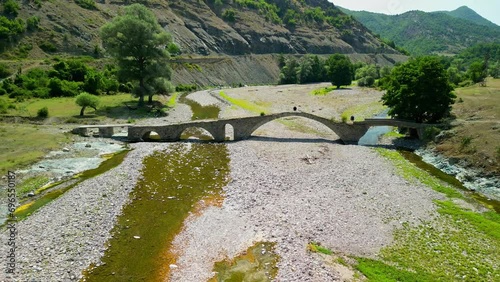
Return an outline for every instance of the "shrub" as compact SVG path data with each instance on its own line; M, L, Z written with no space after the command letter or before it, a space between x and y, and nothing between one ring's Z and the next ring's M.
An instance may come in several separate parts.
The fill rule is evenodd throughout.
M191 84L180 84L175 87L175 91L178 92L194 91L198 89L197 85Z
M44 51L47 52L53 52L57 51L57 50L56 46L52 43L47 41L44 41L40 43L39 44L38 46Z
M0 63L0 79L2 79L11 75L11 74L10 70L9 70L7 65L3 63Z
M8 100L6 100L2 98L0 98L0 114L6 114L7 112L8 107L9 105L7 101Z
M81 7L87 9L92 10L96 9L96 4L94 0L75 0L75 3Z
M233 9L226 9L222 14L222 18L228 21L233 22L236 20L236 11Z
M14 0L6 0L3 5L4 9L4 13L14 16L14 17L18 15L18 12L20 8L19 4Z
M32 16L26 20L27 28L28 30L32 31L38 29L40 20L41 19L37 16Z
M47 118L49 116L49 112L47 107L44 107L40 109L37 112L37 117L42 118Z
M48 85L50 97L72 97L78 95L80 83L63 80L61 80L57 78L52 78L49 83Z

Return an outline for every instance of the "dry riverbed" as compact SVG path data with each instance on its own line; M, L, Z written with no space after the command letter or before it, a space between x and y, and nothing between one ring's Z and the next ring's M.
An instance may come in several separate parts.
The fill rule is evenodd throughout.
M173 248L179 256L166 281L206 281L214 275L213 268L215 262L234 257L258 242L273 242L279 259L276 281L335 281L349 278L353 273L319 254L308 251L308 243L317 242L336 253L377 258L382 247L390 245L393 239L393 231L407 223L411 226L430 219L436 215L435 199L443 199L442 195L425 186L408 182L397 174L393 165L369 147L343 145L337 142L338 137L321 125L298 118L272 122L260 128L251 140L227 143L230 154L230 179L224 190L225 198L221 206L211 206L189 217L181 233L175 238ZM78 281L83 271L92 263L98 263L106 247L110 232L138 179L144 157L158 150L169 149L170 143L137 143L121 165L101 175L83 182L37 212L17 224L17 281ZM269 112L290 111L294 105L307 112L313 112L321 116L339 118L341 113L358 102L372 103L380 99L380 93L358 90L341 90L333 96L311 98L309 91L326 85L253 87L244 90L228 89L223 91L232 97L248 100ZM218 90L190 96L204 106L206 98L222 106L221 117L252 115L256 113L223 103L217 98ZM171 112L167 122L187 120L185 108ZM7 242L8 232L1 231L0 242ZM7 245L1 244L0 249L1 254L7 253ZM288 107L279 102L286 98L290 101ZM140 123L158 123L157 119ZM2 271L0 282L6 276Z

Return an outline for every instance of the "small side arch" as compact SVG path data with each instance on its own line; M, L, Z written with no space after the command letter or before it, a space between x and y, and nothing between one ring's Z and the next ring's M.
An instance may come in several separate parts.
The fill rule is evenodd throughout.
M148 131L143 134L141 139L146 142L156 142L161 141L161 135L154 131Z
M234 141L235 139L234 128L232 124L228 123L224 125L224 140L229 141Z

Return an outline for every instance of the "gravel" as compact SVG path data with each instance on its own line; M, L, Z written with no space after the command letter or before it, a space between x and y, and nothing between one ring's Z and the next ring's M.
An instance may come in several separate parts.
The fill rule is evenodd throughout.
M205 281L212 276L213 262L233 257L259 241L276 242L276 252L280 257L277 281L332 281L341 279L339 272L319 255L307 251L307 244L312 241L320 242L324 246L340 253L376 257L381 247L391 244L393 230L404 222L415 224L432 216L436 212L432 200L441 197L430 189L407 182L395 174L393 166L368 147L340 145L333 133L318 139L317 135L288 130L282 123L272 122L262 127L257 133L264 135L245 141L228 143L231 159L230 183L224 188L225 200L221 207L209 207L200 215L190 217L183 230L175 239L174 246L179 252L177 267L172 269L171 281ZM16 281L78 281L82 272L92 263L98 263L117 217L139 177L143 158L156 150L168 149L169 143L137 143L121 165L101 175L83 182L16 225L18 230L16 255L18 275ZM180 105L164 119L143 120L141 124L157 124L188 120L184 105ZM6 242L8 234L5 230L0 233L0 242ZM1 244L0 249L1 254L7 253L6 244ZM213 100L213 96L203 95L201 99ZM225 110L224 116L232 115Z

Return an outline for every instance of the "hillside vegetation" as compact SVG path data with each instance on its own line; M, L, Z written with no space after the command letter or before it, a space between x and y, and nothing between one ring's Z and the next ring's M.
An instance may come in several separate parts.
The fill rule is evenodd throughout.
M123 11L124 6L139 1L153 11L162 27L172 34L174 42L180 47L179 53L188 54L209 55L226 54L231 55L281 53L299 54L304 53L329 54L338 52L343 53L386 53L391 54L399 53L382 42L360 23L345 14L327 0L290 1L268 0L238 0L234 1L220 0L174 0L170 1L156 0L131 1L127 0L106 0L102 1L88 0L66 1L59 0L45 1L27 1L7 0L18 8L7 8L3 4L0 21L5 28L0 31L2 42L0 49L2 58L42 58L55 53L68 53L74 55L85 55L102 56L102 48L98 30L102 25Z
M483 21L478 21L477 17L462 15L461 10L452 12L453 15L441 12L428 13L420 11L410 11L400 15L389 16L389 15L368 12L364 11L351 11L343 9L344 12L353 16L364 25L374 32L378 34L383 38L393 41L396 45L402 47L407 50L413 55L434 54L456 54L466 48L479 43L494 42L500 41L500 27L495 25L484 25Z

